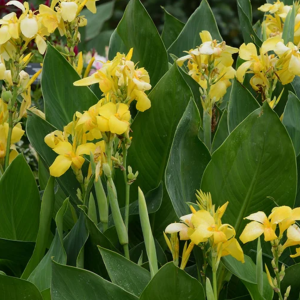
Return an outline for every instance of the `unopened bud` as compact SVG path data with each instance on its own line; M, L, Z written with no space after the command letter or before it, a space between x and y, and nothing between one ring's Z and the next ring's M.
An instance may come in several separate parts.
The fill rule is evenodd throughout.
M111 178L112 175L110 165L109 167L108 163L104 163L102 166L103 171L106 177Z
M138 172L138 171L135 173L132 172L132 169L129 165L128 167L128 174L127 179L128 177L128 183L131 184L137 179L139 173Z
M28 73L22 70L19 74L20 82L20 88L21 86L24 90L25 89L30 79L30 77Z
M289 287L287 288L285 293L284 296L284 300L287 300L289 296L291 290L291 286L287 286Z
M13 85L11 73L11 70L6 70L4 73L4 80L8 82L9 86L12 86Z
M8 103L12 98L13 95L12 95L11 91L3 91L1 97L2 98L4 102Z

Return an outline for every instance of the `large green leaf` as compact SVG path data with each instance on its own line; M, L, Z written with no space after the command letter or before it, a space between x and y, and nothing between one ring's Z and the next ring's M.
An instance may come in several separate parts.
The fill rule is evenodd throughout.
M32 113L28 113L27 127L26 131L31 144L43 160L47 165L48 167L52 164L55 159L57 155L44 141L44 137L51 132L57 129L47 122L36 115ZM60 185L64 193L72 199L73 203L81 203L77 197L77 190L80 186L72 170L70 168L65 174L60 177L56 179Z
M245 262L241 263L231 256L226 256L222 261L226 268L233 274L241 280L248 290L251 295L253 300L273 300L273 291L268 281L266 274L264 272L263 275L262 294L260 294L257 283L256 272L256 267L254 263L251 258L245 255Z
M297 157L300 153L300 124L299 120L300 112L300 101L294 94L290 92L288 97L288 101L284 111L283 119L283 123L285 126L292 140L295 149L296 155Z
M238 0L237 2L238 12L241 28L241 30L243 37L245 43L254 43L257 47L261 47L262 42L257 35L254 30L252 26L252 19L251 21L252 12L250 11L251 7L251 5L250 0ZM248 2L247 4L244 2Z
M296 159L292 143L284 127L275 112L274 113L266 102L262 107L256 110L243 121L230 135L218 150L214 152L211 162L209 163L203 176L201 187L204 192L211 192L213 201L217 206L229 201L229 205L224 216L224 221L233 225L239 235L245 223L243 218L254 212L263 211L268 214L275 205L271 199L273 198L279 205L288 205L292 207L295 199L297 179L296 168Z
M31 273L37 266L44 256L47 246L51 223L53 213L55 197L54 192L54 178L50 177L47 185L43 195L40 216L40 221L39 228L35 248L33 254L24 271L22 275L22 279L27 279Z
M144 67L149 73L152 86L155 86L160 79L168 70L168 60L165 47L155 25L144 7L139 0L131 0L127 6L122 19L117 28L117 39L120 39L127 48L127 49L134 48L133 57L133 61L139 63L139 67ZM120 51L117 47L112 44L120 42L114 40L115 35L113 35L111 39L111 48ZM110 49L109 56L111 60L116 53L116 51L114 54Z
M99 247L100 252L104 261L105 265L109 275L112 282L121 287L130 293L139 296L149 282L151 278L149 271L141 267L115 252Z
M185 56L184 51L188 51L193 48L200 45L201 41L199 33L204 30L208 30L211 34L213 39L217 39L218 41L222 41L222 38L218 29L215 18L209 5L207 0L203 0L200 5L191 16L178 37L170 47L168 50L168 53L176 55L178 57Z
M212 149L213 153L217 148L221 147L220 146L225 140L228 136L229 135L228 122L228 111L229 110L225 109L222 114L221 118L220 118L218 126L213 139L212 145Z
M49 44L48 46L43 65L42 80L42 88L45 105L46 120L59 129L62 130L65 125L72 121L74 113L78 111L82 112L97 103L98 99L92 91L87 87L76 87L72 84L81 78L69 63L54 47Z
M228 126L230 132L235 128L251 113L255 110L260 107L259 103L256 100L248 90L239 82L235 79L233 82L233 85L231 91L228 110Z
M299 263L290 267L285 270L285 276L282 282L281 287L281 291L283 295L285 293L288 286L291 286L291 290L290 295L288 298L289 299L294 300L292 299L299 300L300 293L299 278L300 267L300 263Z
M51 263L52 265L52 259L62 264L66 264L67 260L67 256L63 244L63 220L68 208L69 204L69 200L67 198L63 203L61 207L58 211L55 218L56 223L56 227L57 227L55 236L48 251L41 261L38 265L30 275L28 281L34 283L39 290L43 291L50 288L51 282L52 268Z
M52 300L84 300L82 299L97 300L101 299L110 300L137 300L138 298L112 283L91 272L85 270L67 266L64 266L57 263L53 262L52 267L52 283L51 290Z
M95 49L98 54L104 57L106 57L106 49L109 45L109 42L113 32L113 30L105 30L97 35L96 37L86 42L86 49ZM96 94L96 95L100 100L102 93L99 88L99 86L100 85L96 84L93 86L98 86L98 88L97 90L96 88L97 94L93 88L90 89ZM122 52L121 50L118 51Z
M204 292L202 285L196 279L192 277L182 270L176 267L172 261L161 268L157 274L153 278L145 289L140 298L140 300L181 300L192 299L203 300L205 299Z
M167 50L176 39L180 33L184 26L184 23L179 20L172 15L164 9L164 26L162 34L162 39Z
M290 42L294 43L294 36L295 18L295 5L293 5L293 7L289 12L286 17L283 28L282 38L283 38L285 44L289 43Z
M42 297L40 293L36 287L31 283L21 279L0 274L0 298L4 300L42 300Z
M85 40L89 40L94 38L98 36L105 22L106 21L110 19L113 13L114 4L114 0L109 2L98 5L97 6L97 12L94 14L87 9L84 9L81 14L85 16L88 22L86 27L85 28Z
M194 101L191 99L177 128L170 153L165 177L166 187L178 217L185 215L190 212L187 202L191 202L194 201L196 191L199 187L203 173L211 157L209 151L203 143L198 137L200 126L200 117L199 112Z
M40 200L38 189L35 179L24 157L20 153L13 161L2 177L0 181L0 237L4 239L23 241L36 241L39 224Z

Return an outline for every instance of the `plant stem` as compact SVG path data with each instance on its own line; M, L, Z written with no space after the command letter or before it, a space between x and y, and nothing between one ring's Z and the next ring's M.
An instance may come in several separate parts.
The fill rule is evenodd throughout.
M125 143L123 143L123 166L124 168L123 173L126 190L126 194L125 209L125 225L127 229L127 232L129 229L129 213L130 195L130 184L128 183L127 176L127 148Z
M218 300L218 296L217 279L217 263L216 258L214 253L212 251L212 264L213 280L213 289L215 300Z
M280 284L281 279L280 281L279 263L278 246L277 244L273 244L272 246L273 248L273 252L275 264L274 272L276 276L277 286L277 291L276 291L280 300L282 300L284 299L281 293Z
M210 109L204 109L203 112L203 124L204 138L204 142L210 152L211 150L211 128L212 114L212 110Z

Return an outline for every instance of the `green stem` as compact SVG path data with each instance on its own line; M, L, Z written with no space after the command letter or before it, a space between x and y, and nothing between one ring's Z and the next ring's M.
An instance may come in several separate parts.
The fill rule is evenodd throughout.
M127 176L127 148L125 143L123 143L123 166L124 168L123 173L126 190L125 213L125 225L127 229L127 232L129 229L129 213L130 195L130 184L128 183Z
M212 110L210 109L204 109L203 112L203 124L204 138L204 142L210 152L211 150L211 130L212 114Z
M280 284L281 279L280 281L279 263L278 246L279 245L273 245L274 253L275 266L274 270L275 276L276 274L277 288L278 290L276 291L280 300L282 300L284 299L281 293Z
M212 264L213 280L213 289L215 300L218 300L218 295L217 278L217 265L216 265L217 263L216 258L213 252L212 254Z

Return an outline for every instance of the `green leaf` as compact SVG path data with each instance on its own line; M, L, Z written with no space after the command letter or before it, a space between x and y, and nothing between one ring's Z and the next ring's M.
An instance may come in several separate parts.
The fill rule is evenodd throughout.
M209 163L203 176L201 187L204 192L211 192L213 201L216 206L223 204L229 200L229 205L224 216L224 222L233 225L239 235L242 229L246 223L243 218L257 211L264 211L267 215L275 205L268 197L272 197L278 205L287 205L293 207L296 193L296 161L293 146L289 137L284 127L275 112L274 113L266 102L262 107L256 110L243 121L230 135L218 150L213 153L211 162Z
M129 292L139 297L142 292L151 279L150 274L148 271L115 252L99 247L100 252L104 261L105 265L111 280L115 284L119 286Z
M50 124L33 113L28 112L28 115L26 131L31 144L41 157L48 167L52 164L55 159L57 155L44 141L44 137L48 134L57 129ZM77 197L77 190L80 186L72 170L70 168L65 174L60 177L56 179L65 194L70 196L71 199L74 204L80 203L80 201Z
M281 291L283 295L285 293L288 286L291 286L291 289L290 294L288 298L289 299L294 300L292 299L299 300L300 290L299 282L298 278L299 278L300 267L300 263L299 263L290 267L285 270L285 276L281 284Z
M297 194L295 203L295 207L300 207L300 174L299 176L300 172L300 154L297 158L297 169L298 173L297 171L298 176L297 189Z
M239 82L235 79L233 82L233 85L231 91L228 110L228 126L230 132L234 130L245 118L255 110L260 107L259 103L256 100L248 90Z
M195 198L194 196L196 191L199 187L203 173L210 160L210 153L206 147L198 137L200 126L200 117L199 112L194 101L191 99L178 125L174 138L165 174L166 187L178 217L188 214L190 210L187 204Z
M241 263L231 256L227 256L222 259L222 261L225 266L230 272L236 276L241 280L248 290L253 300L273 300L273 291L271 287L268 282L267 277L265 273L263 273L263 287L262 294L260 294L257 282L256 273L256 267L254 263L251 258L245 255L245 263Z
M0 237L4 239L24 241L36 241L39 224L40 200L38 189L34 176L24 157L20 153L14 160L1 178L0 183Z
M27 279L31 273L39 263L42 259L45 253L47 246L48 238L50 231L51 222L53 213L55 197L54 192L54 177L50 177L49 179L43 195L40 214L40 221L39 228L35 248L33 254L24 271L21 278L23 279Z
M165 47L155 25L142 4L139 0L131 0L127 6L122 19L116 29L120 39L127 49L134 48L133 55L133 62L139 62L139 67L144 67L149 73L152 86L155 86L160 79L168 70L168 60ZM117 43L114 39L115 35L113 34L111 41L111 46L112 48L109 53L109 58L111 59L117 54L111 50L113 49L118 51L122 51L112 44Z
M295 5L293 5L293 7L289 12L287 15L284 23L282 37L284 41L284 44L286 44L290 42L294 43L294 36L295 18Z
M86 42L86 49L95 49L98 54L104 57L106 57L106 49L109 45L109 42L113 32L112 30L105 30L97 35L96 37ZM102 91L99 96L95 92L92 87L91 89L96 95L100 100L102 93ZM93 85L91 86L100 86L97 84ZM118 51L122 52L121 50ZM99 87L98 90L100 91Z
M41 295L37 288L31 283L21 279L0 274L0 291L1 299L6 300L28 300L26 299L35 300L42 300L42 296Z
M63 265L53 262L52 267L53 271L51 291L52 300L81 300L85 299L94 300L98 300L99 298L107 300L137 300L138 298L112 283L91 272L85 270Z
M67 198L63 203L61 207L58 211L55 218L57 229L54 238L48 251L39 264L29 276L28 281L32 282L40 291L43 291L50 288L51 284L52 268L52 259L62 264L66 264L67 260L67 256L63 244L63 220L66 213L70 204Z
M114 0L103 4L97 5L97 12L94 14L87 9L84 9L81 13L81 15L84 15L88 22L86 27L85 28L86 31L85 36L85 40L90 40L95 37L98 36L105 22L110 19L113 13L114 5Z
M215 295L214 295L212 286L210 281L208 277L206 279L206 294L207 300L215 300Z
M295 149L296 155L297 157L300 153L300 124L299 120L300 112L300 101L291 91L288 96L288 101L284 111L283 120L284 121L282 121L286 128L290 136L293 143Z
M221 118L220 118L218 126L213 139L212 146L212 152L219 148L228 136L229 135L228 122L228 113L227 109L225 109L222 114Z
M68 258L67 264L70 265L76 266L76 262L81 250L84 246L88 238L88 231L85 224L85 218L83 212L81 212L78 220L74 226L64 239L64 246L67 254L67 258Z
M81 78L70 64L54 47L48 44L47 52L44 59L42 77L42 88L45 105L46 120L60 130L70 122L72 121L74 113L77 111L82 112L98 102L98 99L92 91L87 87L76 87L72 84Z
M167 50L176 39L180 33L184 26L184 23L179 20L172 15L163 8L164 12L164 26L162 34L162 39Z
M177 38L168 50L168 53L176 55L178 57L185 56L184 51L187 51L200 45L201 41L199 33L204 30L208 30L211 34L213 39L220 41L223 41L219 31L212 11L209 5L207 0L203 0L200 5L195 11L189 19L181 32Z
M251 6L251 2L249 6L249 4L250 0L239 0L237 1L238 13L241 27L241 31L243 36L244 41L246 44L250 43L254 43L257 47L261 47L262 42L257 35L254 30L252 26L252 21L249 17L253 14L249 15L250 11L249 10ZM245 2L249 2L247 4L243 3Z
M150 282L141 295L140 300L181 300L192 299L203 300L205 299L204 292L202 285L195 279L182 270L176 267L172 261L161 268L155 276Z

